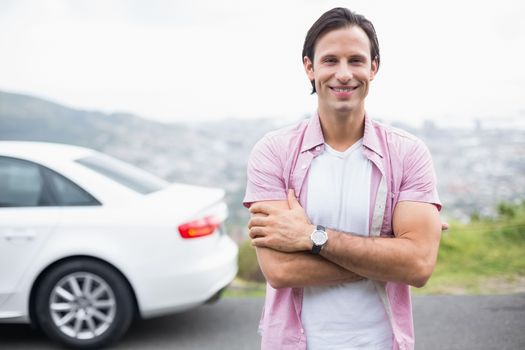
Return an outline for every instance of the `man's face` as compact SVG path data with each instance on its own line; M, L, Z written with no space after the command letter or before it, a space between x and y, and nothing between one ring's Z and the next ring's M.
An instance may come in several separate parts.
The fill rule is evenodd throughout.
M315 85L318 96L319 107L322 111L339 113L348 113L357 109L364 111L364 100L368 93L370 82L374 77L377 70L377 61L371 61L370 52L370 42L365 32L359 26L351 26L330 31L321 36L316 43L313 63L308 57L304 57L304 65L308 78L315 81Z

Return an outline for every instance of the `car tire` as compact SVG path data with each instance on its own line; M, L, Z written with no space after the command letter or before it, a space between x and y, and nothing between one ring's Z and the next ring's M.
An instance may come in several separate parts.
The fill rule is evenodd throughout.
M76 259L62 263L46 273L36 288L35 305L35 313L37 321L42 330L52 339L66 346L80 349L99 348L117 341L127 330L134 316L134 299L128 284L120 273L110 266L101 262L90 259Z

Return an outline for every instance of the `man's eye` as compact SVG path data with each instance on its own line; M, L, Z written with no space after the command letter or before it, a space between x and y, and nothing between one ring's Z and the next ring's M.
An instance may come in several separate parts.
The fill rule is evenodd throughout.
M325 63L329 63L330 64L335 63L338 61L334 58L328 58L324 60Z

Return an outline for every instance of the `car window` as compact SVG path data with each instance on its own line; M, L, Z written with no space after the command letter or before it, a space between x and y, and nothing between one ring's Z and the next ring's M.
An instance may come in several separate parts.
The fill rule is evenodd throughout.
M43 193L43 180L38 165L25 161L12 158L0 157L0 206L7 207L30 206L38 206L42 201Z
M76 161L84 166L101 174L133 190L142 194L147 194L158 191L168 186L169 183L149 173L117 159L99 154L95 154L90 156L78 159Z
M46 168L46 173L53 189L54 195L56 197L57 205L62 206L81 206L100 205L100 203L92 196L80 187L65 177Z

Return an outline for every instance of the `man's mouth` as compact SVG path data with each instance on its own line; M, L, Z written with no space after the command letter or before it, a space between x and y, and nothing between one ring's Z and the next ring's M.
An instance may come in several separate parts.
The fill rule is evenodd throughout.
M346 92L350 92L356 89L358 87L356 86L352 86L354 87L349 86L347 87L331 87L331 89L337 92L342 92L342 93Z

